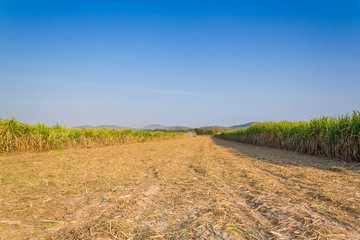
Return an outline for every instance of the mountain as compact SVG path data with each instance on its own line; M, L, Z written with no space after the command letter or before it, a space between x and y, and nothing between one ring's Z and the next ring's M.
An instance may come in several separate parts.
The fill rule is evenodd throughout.
M113 125L98 125L100 126L96 126L96 128L102 128L117 129L133 129L129 127L128 127Z
M141 128L141 129L146 130L154 130L158 129L173 130L188 130L192 128L185 126L167 126L160 124L149 124L151 125L147 125Z
M161 124L149 124L151 125L147 125L139 129L148 130L164 129L167 130L187 130L191 129L190 127L182 126L173 126L169 127ZM133 128L115 125L102 125L96 126L84 125L80 125L82 126L77 126L72 128L100 128L119 129L130 129L134 130L137 128Z
M191 127L183 126L167 126L160 124L149 124L139 129L146 130L154 130L159 129L172 130L174 131L179 130L188 130L192 129ZM214 129L218 131L224 131L229 129L233 130L247 127L257 122L250 122L245 124L235 125L229 127L219 126L206 126L198 128L199 129ZM94 126L85 125L81 126L77 126L72 128L99 128L120 129L132 129L134 130L136 128L124 127L126 126L110 125L104 125Z
M167 127L168 130L190 130L191 128L190 127L182 126L173 126L171 127Z
M162 129L168 129L168 127L164 125L160 124L150 124L148 125L147 125L141 128L141 129L145 130L149 130Z
M234 125L227 128L234 130L235 129L237 129L244 128L250 126L255 123L257 122L250 122L248 123L238 125Z
M79 126L71 127L75 129L80 128L80 129L87 128L95 128L93 126L87 125L81 125L83 126Z
M133 129L133 128L121 126L113 125L104 125L94 126L85 125L81 126L77 126L72 128L102 128L117 129Z

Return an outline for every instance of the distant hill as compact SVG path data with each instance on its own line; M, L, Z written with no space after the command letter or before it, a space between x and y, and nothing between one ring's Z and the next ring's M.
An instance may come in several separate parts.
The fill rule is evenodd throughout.
M118 129L133 129L129 127L128 127L113 125L98 125L100 126L96 126L96 128L103 128Z
M148 130L154 130L158 129L169 130L187 130L191 129L190 127L182 126L173 126L169 127L161 124L149 124L151 125L147 125L139 129ZM123 126L113 125L101 125L97 126L85 125L80 125L82 126L77 126L72 128L100 128L119 129L131 129L135 130L137 128L132 128Z
M147 125L141 128L141 129L146 130L154 130L158 129L169 130L187 130L191 129L190 127L182 126L167 126L160 124L149 124L151 125Z
M168 127L164 125L160 124L150 124L148 125L147 125L141 128L141 129L145 130L149 130L162 129L168 129Z
M77 126L72 128L102 128L117 129L133 129L133 128L121 126L113 125L105 125L93 126L86 125L82 126Z
M191 127L183 126L167 126L160 124L149 124L139 129L148 130L154 130L159 129L166 130L170 130L174 131L179 130L179 131L184 130L188 130L192 129ZM211 129L216 130L216 132L228 130L238 129L247 127L257 122L250 122L245 124L235 125L229 127L219 126L205 126L198 128L194 128L197 129ZM72 128L99 128L120 129L134 129L136 128L132 128L123 126L113 125L102 125L96 126L84 125L80 125L82 126L77 126Z
M80 128L80 129L87 128L94 128L94 126L86 125L81 125L83 126L79 126L71 127L75 129Z
M255 123L257 122L249 122L249 123L237 125L234 125L227 128L234 130L235 129L239 129L244 128L250 126Z
M168 127L168 130L190 130L191 128L190 127L182 126L171 126L173 127Z

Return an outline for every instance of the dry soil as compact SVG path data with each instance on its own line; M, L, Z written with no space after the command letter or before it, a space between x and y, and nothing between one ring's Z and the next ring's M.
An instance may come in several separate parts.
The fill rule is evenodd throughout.
M97 148L4 155L0 156L0 239L269 239L360 239L360 163L349 163L291 152L201 136L196 138L186 138Z

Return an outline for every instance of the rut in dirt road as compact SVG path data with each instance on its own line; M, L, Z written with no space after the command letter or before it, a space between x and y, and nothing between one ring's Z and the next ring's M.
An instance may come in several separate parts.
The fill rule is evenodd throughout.
M358 163L346 163L292 152L245 144L207 137L196 137L116 146L93 149L70 150L62 152L54 151L45 153L19 154L0 157L1 170L0 201L0 234L4 239L20 237L57 237L61 239L220 239L308 239L360 239L360 167Z

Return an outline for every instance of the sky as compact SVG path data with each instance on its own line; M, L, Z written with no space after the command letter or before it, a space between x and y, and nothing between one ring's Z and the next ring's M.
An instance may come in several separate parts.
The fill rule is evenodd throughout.
M99 1L89 0L67 1L32 1L0 0L0 117L5 118L13 116L24 122L33 123L60 124L66 126L114 124L131 127L141 127L148 124L157 123L169 126L180 125L194 127L209 125L229 126L254 121L308 120L323 115L332 116L350 113L354 110L360 110L360 1L276 1L225 1L190 1L186 0L162 1Z

